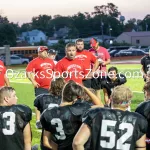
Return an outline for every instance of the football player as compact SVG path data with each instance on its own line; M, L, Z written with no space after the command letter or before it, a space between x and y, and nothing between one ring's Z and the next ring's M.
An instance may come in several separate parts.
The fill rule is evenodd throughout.
M131 90L123 85L114 88L114 89L111 96L113 109L105 108L94 108L89 111L85 116L87 118L85 118L81 127L75 137L73 143L73 149L76 150L84 150L84 145L88 140L91 135L91 150L110 150L108 149L115 150L146 150L146 145L145 140L146 136L145 134L147 130L147 122L145 118L141 115L137 113L133 112L125 111L129 104L130 106L130 101L132 97L132 93Z
M31 134L30 121L32 116L32 112L31 110L28 106L22 105L16 105L18 97L17 99L17 97L14 88L10 87L2 87L0 90L0 149L5 150L31 150Z
M108 70L108 74L106 78L106 80L102 81L103 90L104 94L104 98L105 104L109 105L110 103L110 96L112 92L113 88L119 85L121 85L127 82L126 77L122 74L119 73L118 75L118 69L115 67L110 67Z
M57 78L57 80L56 78L54 82L54 79L51 83L50 93L48 94L42 94L38 96L37 97L34 102L34 106L38 108L37 109L40 111L41 115L43 111L48 108L52 108L52 107L60 105L61 101L62 90L65 84L65 82L63 78ZM43 144L43 132L42 130L41 143L41 148L42 150L46 150L49 148L44 147ZM42 126L41 127L42 129Z
M52 143L52 137L58 146L58 150L72 150L72 141L82 122L81 120L84 113L86 111L91 107L88 103L83 103L79 101L78 102L78 98L81 98L83 94L84 90L81 86L72 81L69 81L65 86L62 93L62 98L63 100L60 106L61 107L55 107L51 109L48 108L48 109L44 111L41 117L41 122L43 127L45 131L44 132L43 142L45 146L51 149L57 149L57 146ZM103 105L99 99L91 92L86 88L86 91L93 101L93 103L99 105L99 106L103 106Z
M148 83L145 83L143 90L144 90L145 98L146 101L141 103L137 108L135 111L139 113L145 117L147 119L148 123L148 129L146 135L147 139L146 140L146 144L147 150L149 150L150 148L150 82L146 82Z

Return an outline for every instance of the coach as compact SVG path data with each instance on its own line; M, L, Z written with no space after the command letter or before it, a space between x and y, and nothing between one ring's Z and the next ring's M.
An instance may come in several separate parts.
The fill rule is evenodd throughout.
M48 89L49 89L52 78L52 73L54 69L54 65L55 67L53 60L48 58L48 53L47 55L48 48L44 46L40 46L38 49L38 57L32 60L28 65L26 69L28 79L31 81L35 89L35 96L37 96L44 93L48 93Z
M93 78L92 83L92 88L96 90L96 95L101 99L100 93L100 89L102 89L101 84L102 81L105 80L105 79L107 75L106 64L107 66L110 62L110 55L106 49L106 48L103 47L99 45L99 41L98 43L97 39L93 38L90 41L91 47L92 47L89 51L93 53L97 58L100 64L98 69L97 70L97 74L98 78L96 77L97 78Z
M99 63L97 59L92 53L87 50L84 49L84 41L81 39L77 39L75 45L76 43L76 50L77 48L76 57L74 58L81 60L79 61L83 61L81 62L86 65L87 70L94 72L99 66ZM90 88L91 88L91 79L86 79L82 81L84 82L83 83L85 87ZM94 64L92 70L91 68L91 64Z
M87 66L82 63L82 61L76 58L75 59L76 53L76 48L75 44L71 43L68 43L65 48L65 50L66 56L60 60L58 62L56 65L56 75L57 77L61 77L65 78L66 81L72 80L77 83L82 84L82 80L88 75L89 70L87 70Z
M10 84L6 74L6 69L3 62L0 60L0 87L5 86L10 86Z

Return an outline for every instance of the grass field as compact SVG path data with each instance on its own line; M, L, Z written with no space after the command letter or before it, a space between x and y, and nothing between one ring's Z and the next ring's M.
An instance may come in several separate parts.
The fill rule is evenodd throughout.
M8 71L8 77L11 77L10 80L11 82L11 86L15 88L17 93L18 99L18 103L21 104L25 104L29 106L33 111L34 113L34 109L33 102L35 97L34 96L34 90L32 85L31 85L29 80L25 78L25 80L24 77L25 77L24 72L25 67L12 67L13 71L17 74L17 79L16 76L14 76L12 77L11 78L12 72L10 71ZM133 65L135 64L129 65L130 64L126 65L122 64L120 65L112 65L118 67L119 72L124 73L127 77L127 81L126 85L130 87L133 92L134 90L134 96L132 100L132 104L131 107L132 111L134 111L138 104L143 101L144 97L142 91L142 87L143 89L144 82L140 73L141 64L140 66L139 64ZM40 133L35 127L35 117L33 114L33 118L31 122L32 130L33 137L32 144L39 144L40 142ZM20 71L20 74L17 73ZM111 66L110 64L108 67ZM10 66L9 69L11 69ZM139 74L136 73L139 72ZM138 76L140 77L137 77Z

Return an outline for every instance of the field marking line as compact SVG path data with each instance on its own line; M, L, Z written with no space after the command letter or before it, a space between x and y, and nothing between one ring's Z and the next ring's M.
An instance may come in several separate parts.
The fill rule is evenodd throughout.
M139 93L143 94L145 92L140 91L142 92L138 91L132 91L135 93Z
M33 84L30 82L19 82L15 81L11 81L9 82L14 83L27 84Z

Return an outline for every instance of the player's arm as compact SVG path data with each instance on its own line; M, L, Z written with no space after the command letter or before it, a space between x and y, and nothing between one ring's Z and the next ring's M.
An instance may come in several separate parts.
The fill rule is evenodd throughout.
M93 67L92 72L95 72L98 68L100 64L97 58L96 60ZM93 55L93 54L92 53L92 55Z
M102 64L102 65L106 65L110 64L110 55L106 49L105 54L105 60Z
M45 130L44 129L43 138L43 145L48 148L53 150L57 150L57 144L54 143L51 139L51 133Z
M106 88L103 88L104 98L105 103L108 104L110 103L109 96L108 98L108 93Z
M144 71L144 66L142 64L141 70L141 74L142 74L145 79L147 75Z
M84 86L82 86L85 91L91 99L93 103L94 104L99 106L104 107L104 106L101 100L93 93L87 88Z
M30 123L28 123L25 127L23 131L24 141L24 150L31 150L31 130Z
M4 78L4 80L7 87L11 86L10 85L9 79L7 77L5 73Z
M38 84L35 80L35 69L34 64L35 64L32 60L28 65L26 69L26 73L27 77L32 83L34 87L38 88L39 86L39 82Z
M91 134L91 133L90 129L88 125L83 123L76 135L73 141L73 150L84 150L84 145L88 140Z
M110 59L108 59L101 64L104 65L110 64Z
M146 134L144 134L140 139L136 141L136 150L146 150L146 141L145 143L146 139Z
M26 74L28 78L32 83L34 87L38 88L40 86L39 83L38 84L35 80L35 74L32 72L26 72Z

